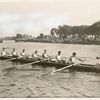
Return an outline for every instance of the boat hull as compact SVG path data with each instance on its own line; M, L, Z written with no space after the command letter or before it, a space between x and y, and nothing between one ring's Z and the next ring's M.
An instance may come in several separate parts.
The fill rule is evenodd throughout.
M100 65L99 64L97 65L83 64L78 64L76 65L75 65L71 67L70 67L67 69L74 70L87 71L91 71L98 72L99 71L100 73ZM40 62L39 62L33 65L39 65L43 67L53 67L60 68L70 65L66 63L50 62L46 61L42 61ZM34 62L34 60L30 58L30 59L21 58L18 58L10 60L14 62L12 63L17 63L15 64L20 63L25 63L23 64L28 63ZM7 56L9 57L2 56L4 57L0 57L1 60L4 60L14 58L11 56Z

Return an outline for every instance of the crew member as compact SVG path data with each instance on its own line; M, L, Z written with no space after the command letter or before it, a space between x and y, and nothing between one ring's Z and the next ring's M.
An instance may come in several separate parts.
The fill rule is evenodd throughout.
M23 49L21 53L20 52L21 57L26 58L27 57L25 51L25 49Z
M32 55L32 58L36 59L34 60L39 60L39 58L38 51L36 49L35 51Z
M61 63L62 63L66 62L62 59L61 52L62 51L58 51L58 53L56 57L56 60Z
M7 53L4 47L1 52L2 57L3 56L7 56Z
M12 55L14 57L18 57L18 55L15 49L16 48L13 48Z
M71 57L69 59L68 63L69 63L73 64L77 62L77 60L84 62L83 61L82 59L81 61L81 59L77 57L77 53L75 52L73 52Z
M42 55L42 57L45 61L46 60L50 61L50 57L47 55L47 50L45 49Z

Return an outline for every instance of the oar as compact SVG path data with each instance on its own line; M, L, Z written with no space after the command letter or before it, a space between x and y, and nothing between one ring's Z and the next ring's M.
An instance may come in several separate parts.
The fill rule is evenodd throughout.
M40 77L46 75L52 75L56 72L60 71L64 69L66 69L75 65L81 64L79 62L77 63L75 63L64 67L51 72L47 73L45 73L39 76ZM81 62L83 62L87 60L85 59L86 60L81 60Z
M9 61L17 59L15 58L10 58L12 59L7 59L0 62L0 64L3 64Z
M55 70L50 73L51 75L57 72L71 67L77 65L81 63L75 63L70 65L69 65L59 69Z
M5 62L10 61L15 59L17 58L13 58L4 60L2 61Z
M22 67L22 68L29 65L35 64L40 62L41 61L36 61L34 62L29 63L27 64L21 65L18 67Z
M64 67L51 72L51 75L57 72L71 67L77 65L81 63L79 62L77 63L75 63ZM80 59L81 62L85 62L86 60L87 59L83 60Z
M72 64L59 69L52 71L51 71L47 73L45 73L39 76L39 77L47 75L52 75L57 72L68 68L73 66L76 65L81 64L79 63L74 63L76 64Z
M41 62L41 60L40 60L26 64L22 65L19 66L23 68L24 67L29 65L34 64ZM44 61L46 61L45 59Z
M23 67L34 64L39 63L41 61L37 61L33 62L26 64L18 66L19 67L23 68ZM16 69L14 68L19 69L15 67L17 66L12 66L14 67L11 67L3 69L3 71L7 70Z

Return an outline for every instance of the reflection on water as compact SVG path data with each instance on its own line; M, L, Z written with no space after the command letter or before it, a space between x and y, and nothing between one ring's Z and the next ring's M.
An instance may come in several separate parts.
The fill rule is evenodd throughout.
M14 66L14 64L11 62L1 62L0 60L0 97L100 97L100 73L90 72L81 72L73 70L74 71L68 70L59 72L53 75L44 74L49 72L54 70L55 69L54 67L32 66L27 66L23 69L27 69L32 67L36 70L11 70L7 73L1 70L4 69L4 68ZM56 52L59 50L61 50L63 55L70 56L73 51L76 51L81 57L85 56L92 57L99 55L100 46L99 48L99 46L89 45L91 46L85 45L80 45L54 44L50 44L32 43L14 43L10 44L9 43L5 44L0 44L0 48L5 47L9 47L13 48L14 47L18 50L16 51L20 51L23 49L21 48L26 48L27 52L27 53L31 54L35 49L39 50L40 55L45 47L48 51L48 54L54 55L58 53ZM8 49L9 53L11 50L12 49ZM19 66L17 65L15 63L15 66Z

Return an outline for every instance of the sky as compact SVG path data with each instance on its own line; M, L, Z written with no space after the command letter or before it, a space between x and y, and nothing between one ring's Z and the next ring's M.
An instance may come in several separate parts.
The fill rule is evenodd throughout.
M49 34L50 34L50 30L54 27L56 27L56 28L60 25L90 25L94 23L95 22L100 21L100 0L0 0L0 35L1 37L10 35L11 36L16 34L17 33L22 33L22 34L26 33L30 35L35 36L39 35L40 33Z

